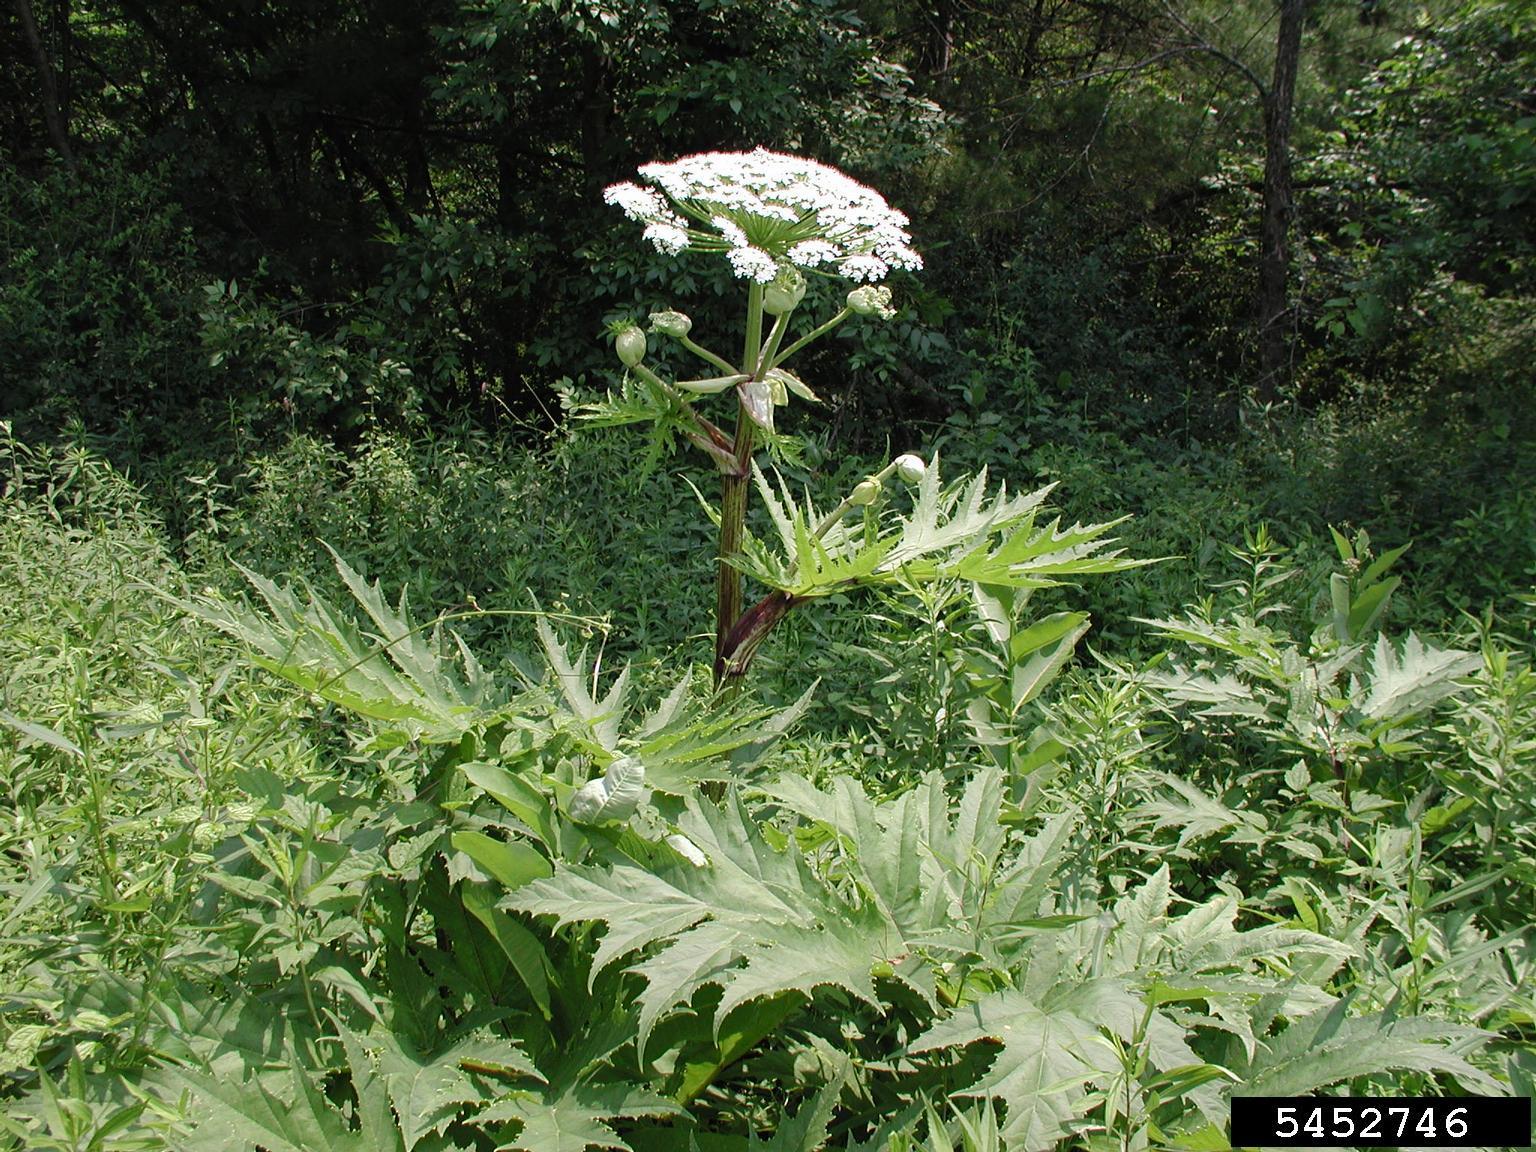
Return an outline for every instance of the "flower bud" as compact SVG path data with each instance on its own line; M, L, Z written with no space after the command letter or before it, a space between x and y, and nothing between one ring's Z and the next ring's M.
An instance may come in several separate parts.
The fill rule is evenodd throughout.
M631 368L636 367L644 359L647 349L647 340L643 331L635 325L623 329L615 335L615 348L619 358L624 365Z
M685 338L691 329L691 319L686 314L670 310L650 314L649 318L652 330L663 335L677 339Z
M778 316L790 311L800 303L806 293L807 283L802 273L791 265L780 269L773 281L765 286L763 294L763 310L767 315Z
M881 484L873 478L869 478L857 484L847 499L850 504L856 506L867 506L875 502L881 491Z
M899 456L895 462L895 469L898 476L907 484L916 484L922 481L926 472L926 462L919 456L911 453Z
M861 316L878 315L883 319L890 319L896 315L895 309L891 306L891 294L889 288L882 286L866 285L849 291L846 300L846 306L854 313Z

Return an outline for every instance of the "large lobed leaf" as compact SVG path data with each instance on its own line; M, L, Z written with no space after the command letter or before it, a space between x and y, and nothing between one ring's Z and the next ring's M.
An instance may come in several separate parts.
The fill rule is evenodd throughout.
M252 662L328 702L376 722L375 744L386 746L416 740L432 743L451 743L500 714L510 702L455 634L436 625L414 625L404 591L396 608L388 606L377 583L370 584L333 552L336 569L375 629L371 632L307 587L302 595L246 569L241 569L265 606L264 612L245 602L234 604L211 597L183 605L187 610L248 646ZM453 657L440 654L444 641L452 645Z
M798 599L825 596L848 588L950 577L989 585L1022 588L1045 587L1076 576L1122 570L1149 562L1123 558L1104 535L1118 522L1061 529L1056 521L1038 528L1034 520L1051 487L1011 498L1004 485L988 496L986 471L943 487L936 460L915 490L913 509L906 517L869 511L870 525L835 522L818 534L823 519L809 498L797 502L780 476L777 491L754 466L757 487L778 536L777 549L749 534L733 563L763 584Z
M877 968L936 1005L933 971L945 957L979 948L1000 965L1023 941L1014 924L1037 917L1073 822L1069 816L1048 823L1036 837L1009 846L1001 774L994 769L976 774L957 804L951 804L938 773L904 796L877 805L854 780L839 779L828 793L792 776L766 790L781 809L838 838L845 850L820 856L801 848L794 836L778 848L734 791L720 808L690 799L678 827L707 860L703 866L666 858L646 869L626 861L603 866L559 864L554 876L524 885L505 899L504 907L572 923L601 923L606 929L594 955L594 973L639 952L630 970L642 978L639 1024L642 1049L654 1026L708 984L722 989L713 1020L717 1031L731 1011L754 1000L831 985L878 1008Z

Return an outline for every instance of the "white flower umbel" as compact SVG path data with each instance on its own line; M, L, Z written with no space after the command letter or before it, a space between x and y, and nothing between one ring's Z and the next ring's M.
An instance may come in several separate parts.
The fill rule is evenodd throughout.
M781 265L827 269L856 282L880 281L893 269L919 269L923 261L910 245L907 216L889 206L880 194L821 163L760 149L747 153L704 153L641 167L640 176L666 194L629 182L608 187L604 200L621 208L630 218L646 225L644 237L665 254L675 254L685 248L726 254L737 277L765 284L773 280Z

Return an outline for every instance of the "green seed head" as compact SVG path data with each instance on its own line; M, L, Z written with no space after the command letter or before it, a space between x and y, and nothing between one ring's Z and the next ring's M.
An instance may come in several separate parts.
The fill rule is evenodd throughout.
M863 316L878 315L883 319L890 319L896 315L895 309L891 306L891 294L889 289L883 286L866 285L849 291L846 300L847 307L856 314Z

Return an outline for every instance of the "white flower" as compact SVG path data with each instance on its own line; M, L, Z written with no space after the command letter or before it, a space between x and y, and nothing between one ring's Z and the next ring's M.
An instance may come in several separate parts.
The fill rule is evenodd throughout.
M839 257L839 251L834 245L825 240L815 239L802 242L789 248L786 255L792 263L801 267L814 267L819 264L834 261Z
M660 251L668 255L675 255L689 247L690 240L688 232L682 227L662 221L648 223L643 233L643 238L649 241Z
M777 273L778 267L773 257L757 247L748 246L731 248L727 255L737 278L749 279L765 284L773 281Z
M745 232L737 223L725 216L717 215L712 217L710 222L732 248L748 247L749 243Z
M842 262L841 269L844 275L855 281L877 281L883 278L889 269L887 262L871 254L859 254L847 258Z
M604 194L604 202L620 207L631 220L668 223L679 226L683 224L682 219L669 209L664 199L656 192L631 183L620 183L608 187Z
M809 268L825 266L856 282L877 282L895 268L919 269L923 262L910 245L906 216L889 206L881 195L827 165L762 149L747 153L701 153L672 162L647 164L640 169L641 178L658 187L662 193L630 183L616 184L605 191L605 200L646 226L644 238L669 255L687 248L726 253L737 276L767 284L780 264Z

